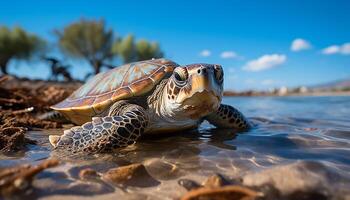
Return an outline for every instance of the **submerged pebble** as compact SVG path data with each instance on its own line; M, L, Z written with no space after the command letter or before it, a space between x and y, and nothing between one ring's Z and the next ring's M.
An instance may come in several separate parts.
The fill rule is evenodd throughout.
M94 179L98 178L99 176L97 172L94 169L88 168L84 169L82 169L79 173L79 178L83 180Z
M174 164L162 161L161 159L155 158L154 159L150 159L145 161L144 163L146 167L148 172L154 177L160 180L167 180L174 179L181 176L182 174L178 167Z
M189 179L179 179L178 182L179 185L183 187L188 191L196 189L202 187L201 185L194 181Z
M214 175L208 177L204 183L203 184L204 187L219 187L230 184L229 181L226 180L222 175L218 174L214 174Z
M50 159L52 160L47 160L35 166L27 165L21 165L19 166L2 169L0 171L0 192L1 196L10 196L16 194L24 194L27 189L29 189L30 186L33 180L35 175L48 168L56 166L59 164L58 160L54 159Z
M284 197L298 197L303 196L304 199L315 199L315 197L321 197L324 199L345 199L350 197L350 178L344 174L339 174L336 169L331 168L319 162L311 161L299 161L294 163L280 166L276 166L259 172L249 173L241 178L243 185L260 188L268 186L268 187L272 187L271 193L276 193L276 191L280 194L279 198ZM267 193L265 195L273 195Z
M138 163L125 166L110 169L105 173L103 174L102 178L107 181L117 185L119 184L127 186L148 187L150 187L155 186L160 184L160 182L153 178L147 171L144 165Z

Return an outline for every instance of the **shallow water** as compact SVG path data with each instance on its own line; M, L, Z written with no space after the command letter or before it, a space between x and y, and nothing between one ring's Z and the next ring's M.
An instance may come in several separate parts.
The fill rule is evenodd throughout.
M198 131L174 134L167 137L146 138L135 145L114 153L87 157L71 158L53 154L48 143L48 135L63 130L37 131L28 132L30 137L40 142L36 145L29 145L29 150L10 155L0 155L0 167L23 163L35 163L50 157L59 157L63 162L61 166L42 172L34 182L35 189L34 196L46 198L60 198L61 194L72 198L74 194L86 198L99 194L101 198L110 199L117 197L136 199L147 197L151 199L162 199L178 197L185 193L184 189L176 183L181 178L189 178L201 182L205 177L214 173L220 173L233 179L248 172L262 169L281 164L289 163L299 160L316 160L337 169L341 173L350 175L350 97L333 97L240 97L224 98L224 103L232 105L239 109L252 122L253 126L251 130L238 134L230 130L222 130L216 129L207 123L203 124ZM103 183L81 181L78 176L79 170L85 168L90 167L102 172L114 167L126 165L133 163L143 163L155 181L142 181L138 184L126 187L114 186Z

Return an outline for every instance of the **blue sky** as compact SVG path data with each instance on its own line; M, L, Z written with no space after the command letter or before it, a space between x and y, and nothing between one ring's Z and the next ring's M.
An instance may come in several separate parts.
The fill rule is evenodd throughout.
M223 64L225 71L225 88L238 90L251 89L265 89L284 85L289 86L312 85L350 77L350 1L304 1L300 0L288 1L219 1L187 1L183 0L171 1L129 1L79 0L43 1L35 0L29 1L3 0L0 6L0 24L10 26L19 25L34 33L38 34L53 43L56 39L52 33L54 29L58 29L83 17L89 19L105 19L107 26L113 28L117 34L123 36L131 32L138 38L144 38L159 42L167 57L181 64L200 62ZM23 76L47 78L49 74L48 68L42 63L34 62L12 62L10 72ZM84 61L72 61L67 56L62 57L74 66L71 70L76 77L83 77L90 69Z

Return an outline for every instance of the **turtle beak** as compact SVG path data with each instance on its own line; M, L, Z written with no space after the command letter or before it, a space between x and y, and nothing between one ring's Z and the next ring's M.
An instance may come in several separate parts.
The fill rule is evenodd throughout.
M221 101L222 93L222 85L219 85L216 81L214 75L214 73L208 68L206 68L202 67L197 70L197 73L194 73L191 77L191 92L193 96L197 93L208 93L208 97L209 99L206 99L204 95L202 101L208 100L212 98L214 98L212 96L216 97L217 99Z

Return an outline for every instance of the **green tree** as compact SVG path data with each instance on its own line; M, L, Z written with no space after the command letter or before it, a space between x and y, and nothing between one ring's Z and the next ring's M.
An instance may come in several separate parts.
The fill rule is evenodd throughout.
M136 48L135 49L134 37L133 35L129 35L125 37L126 38L116 40L113 46L113 51L116 55L120 55L124 63L127 63L137 61Z
M28 33L20 27L16 27L12 29L12 30L4 26L0 26L0 69L3 74L8 74L8 64L11 59L22 59L26 60L31 58L35 54L42 51L46 44L44 40L33 34Z
M163 53L160 49L159 44L156 42L149 42L146 40L142 39L136 43L136 52L137 58L139 61L144 60L146 60L154 58L159 58L163 57Z
M159 43L153 42L151 43L144 39L140 40L136 43L133 35L129 35L125 37L126 38L116 40L114 43L113 48L113 52L117 55L121 56L122 59L124 63L127 63L137 61L148 60L154 58L159 58L163 57L163 53L160 48L158 44Z
M159 44L156 42L152 42L152 43L142 39L136 43L136 51L137 59L140 60L148 60L154 58L159 58L163 57L163 53L160 49Z
M76 58L81 58L87 60L93 68L95 74L99 73L102 67L108 65L105 65L106 60L109 60L113 58L112 48L113 40L113 32L111 29L107 29L103 20L85 20L83 19L79 21L71 24L65 27L63 31L55 31L59 39L59 45L62 50L69 55Z

